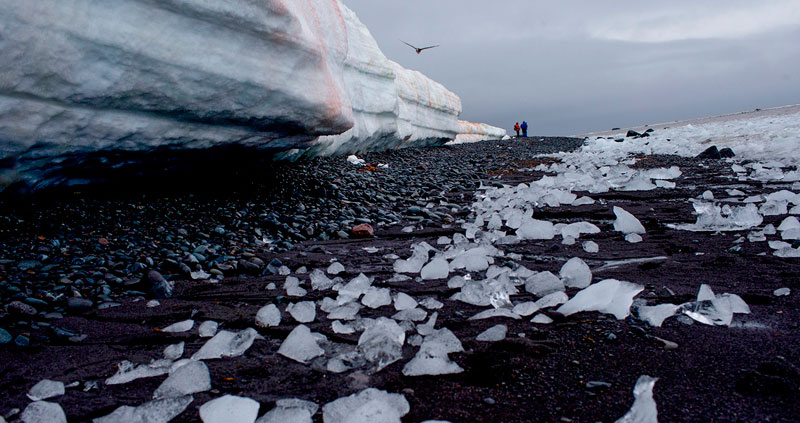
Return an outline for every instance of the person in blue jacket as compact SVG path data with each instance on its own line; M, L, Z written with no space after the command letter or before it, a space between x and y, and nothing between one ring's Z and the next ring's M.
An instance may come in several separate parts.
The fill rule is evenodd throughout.
M528 136L527 133L528 125L526 121L523 121L520 127L522 130L523 137L527 137Z

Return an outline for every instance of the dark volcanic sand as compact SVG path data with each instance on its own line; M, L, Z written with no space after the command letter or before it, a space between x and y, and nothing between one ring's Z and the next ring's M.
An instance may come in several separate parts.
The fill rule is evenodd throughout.
M671 319L657 329L630 318L621 321L591 311L562 319L550 312L556 323L541 325L507 319L465 320L484 308L447 300L454 292L442 281L391 283L392 261L381 257L390 252L407 258L412 242L435 242L440 235L452 236L454 229L431 224L410 234L399 231L404 224L379 228L374 239L300 242L287 252L260 255L265 262L277 258L292 269L326 267L334 256L344 265L346 281L362 272L377 279L374 285L401 290L417 298L434 296L446 305L439 312L437 327L449 327L462 342L466 352L449 356L466 370L462 374L433 377L404 377L400 371L418 348L405 345L404 358L374 375L350 372L338 375L288 360L275 352L296 323L286 312L280 327L258 330L267 340L257 342L241 357L208 361L214 391L194 395L195 401L176 421L198 421L197 407L222 394L243 395L261 402L261 415L280 398L297 397L323 404L370 386L404 394L412 407L404 422L438 419L456 422L615 421L631 407L634 382L642 373L660 378L654 389L661 422L706 421L725 422L800 421L800 346L798 300L800 259L775 258L765 242L734 244L746 232L696 233L668 229L666 223L694 222L689 199L707 190L735 187L750 195L781 190L779 185L735 181L727 164L669 157L643 157L641 166L679 166L683 172L674 190L593 194L595 205L537 210L537 217L557 222L590 221L601 227L602 233L580 237L600 244L599 254L586 253L579 245L560 245L560 237L550 241L528 241L501 249L524 256L518 263L532 270L557 272L566 259L579 256L592 267L595 281L609 277L645 285L641 298L675 304L694 299L701 283L710 284L716 293L738 293L751 307L752 315L737 315L733 327L688 326ZM165 376L142 379L123 385L105 386L102 382L122 359L142 364L159 357L164 346L185 340L187 357L206 342L195 332L171 335L153 330L190 317L196 309L195 321L217 320L223 328L236 330L254 326L255 312L272 301L283 311L288 301L283 290L265 290L270 281L281 287L284 276L257 277L230 277L215 285L186 281L177 283L175 296L154 309L122 297L121 306L60 319L57 325L89 336L78 344L55 339L52 345L34 342L32 347L0 346L1 414L27 406L26 390L43 378L72 382L100 381L99 388L88 392L76 387L51 400L62 405L70 422L86 421L108 414L120 405L138 405L149 400ZM400 169L441 181L449 170L442 165L451 156L454 168L467 162L482 179L514 184L540 177L542 173L517 171L540 162L528 156L536 149L558 150L559 142L529 140L434 149L408 150L368 156L369 162L387 162L394 173ZM614 205L620 205L640 219L648 231L642 243L628 244L612 227ZM336 335L322 312L317 312L317 320L307 326L337 342L356 344L359 335ZM509 325L509 338L496 343L475 342L475 335L500 322ZM667 255L667 260L596 271L606 261ZM466 206L472 199L470 191L447 193L448 200ZM362 309L361 316L392 315L388 306L378 310ZM789 297L773 297L772 290L789 286L793 292ZM587 389L587 381L607 381L612 387ZM666 349L654 336L678 343L678 349ZM511 298L515 303L533 298L527 293ZM320 300L324 295L311 290L306 299ZM374 255L362 249L368 246L383 249ZM767 217L765 223L779 223L782 217ZM354 167L342 171L362 176Z

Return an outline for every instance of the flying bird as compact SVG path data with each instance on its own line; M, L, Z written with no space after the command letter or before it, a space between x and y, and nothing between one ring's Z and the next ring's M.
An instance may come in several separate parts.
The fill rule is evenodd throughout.
M439 45L430 46L419 48L412 45L402 40L400 40L400 41L409 46L415 50L417 54L419 54L424 50L430 49L432 48L439 47Z

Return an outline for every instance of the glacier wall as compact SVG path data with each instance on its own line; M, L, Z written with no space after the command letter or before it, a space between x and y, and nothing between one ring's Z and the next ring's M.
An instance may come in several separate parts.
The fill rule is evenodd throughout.
M0 186L20 179L39 184L57 163L80 164L80 155L109 151L138 152L143 160L151 150L203 149L231 145L250 147L273 153L295 149L309 155L340 154L406 147L444 144L460 132L461 99L437 82L386 59L364 24L338 0L108 0L0 0L0 141Z
M458 122L458 134L451 144L471 143L486 140L499 140L507 137L507 130L482 123L477 123L460 120Z

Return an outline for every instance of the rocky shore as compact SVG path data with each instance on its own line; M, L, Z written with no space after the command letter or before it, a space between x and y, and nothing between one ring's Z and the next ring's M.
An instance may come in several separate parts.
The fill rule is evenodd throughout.
M595 312L582 312L567 317L543 307L540 320L496 317L468 320L486 308L452 299L462 291L450 278L397 277L396 259L409 257L414 245L425 242L444 251L443 237L453 243L475 217L475 202L490 189L515 186L555 175L546 168L560 159L541 155L578 149L583 140L564 138L532 138L366 154L356 166L340 157L262 168L216 170L202 181L186 178L155 186L150 181L93 191L64 190L32 196L7 196L0 204L0 297L5 306L0 317L0 390L6 398L0 413L12 422L30 402L25 393L42 378L65 382L66 393L50 400L59 403L70 422L91 421L126 405L137 406L151 400L165 377L141 378L125 384L107 384L125 359L137 365L165 357L165 347L181 343L189 358L207 342L194 324L191 330L173 333L162 330L179 321L216 322L222 330L244 331L255 326L258 336L242 354L208 362L211 390L194 393L192 403L172 421L198 421L199 406L225 394L253 398L265 413L282 398L299 398L322 405L370 387L404 395L410 407L402 421L446 420L454 422L615 421L631 407L633 386L641 374L658 377L654 392L660 421L795 421L800 397L799 306L795 299L800 263L796 258L776 257L767 242L749 240L747 231L698 232L675 229L674 225L696 222L690 200L735 189L750 197L774 193L792 184L739 179L725 160L704 160L667 156L637 156L630 160L633 170L680 168L674 188L572 192L595 201L554 206L542 201L533 216L557 224L592 222L600 231L573 239L525 239L502 246L505 254L493 258L496 267L558 273L567 260L578 256L588 265L595 279L629 281L643 286L638 305L692 302L703 283L717 291L737 294L749 306L750 314L737 314L728 326L705 325L684 316L670 317L658 328L635 313L622 319ZM301 300L324 306L327 293L312 287L317 269L346 283L363 273L375 288L391 290L397 312L400 292L419 302L427 317L409 326L423 336L423 321L437 313L432 326L449 329L464 347L448 356L463 372L439 376L407 376L403 366L417 354L417 345L403 344L400 359L375 372L362 369L336 373L323 361L295 362L279 350L304 318L292 309ZM326 338L324 359L331 358L331 351L361 344L359 334L340 329L326 309L304 324ZM646 231L635 244L615 230L615 205L637 216ZM275 325L257 325L260 309L273 303L283 317ZM359 319L381 318L391 305L362 308ZM500 324L505 325L504 336L493 343L478 336ZM537 300L539 296L525 289L509 297L515 305ZM495 269L457 273L479 281ZM763 224L781 225L783 216L765 216ZM580 290L567 286L569 298ZM328 269L336 261L343 269ZM290 288L290 278L301 284Z

